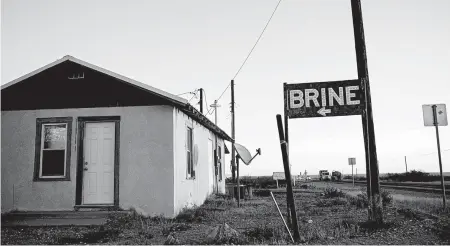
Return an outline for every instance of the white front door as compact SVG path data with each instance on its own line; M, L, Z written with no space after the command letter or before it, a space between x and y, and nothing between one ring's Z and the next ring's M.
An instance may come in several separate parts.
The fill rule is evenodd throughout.
M114 200L114 170L115 136L115 122L88 123L88 121L85 126L83 176L83 204L113 204Z

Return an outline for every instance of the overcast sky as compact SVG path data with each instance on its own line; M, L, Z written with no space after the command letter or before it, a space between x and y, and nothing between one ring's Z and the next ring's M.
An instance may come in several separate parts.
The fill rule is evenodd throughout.
M219 97L234 76L257 39L279 0L230 0L224 1L144 0L122 1L100 0L63 1L51 0L1 0L1 84L8 82L67 55L75 57L174 94L178 94L204 87L209 105ZM404 156L407 156L408 168L434 172L439 172L435 132L434 127L423 127L422 104L445 103L450 112L450 0L362 0L362 6L380 173L405 171ZM236 141L246 146L253 153L259 146L263 153L249 166L241 166L241 175L270 175L275 171L283 171L282 162L275 115L283 113L283 82L296 83L355 79L357 75L350 4L350 0L282 0L272 20L253 53L235 80L236 116ZM356 157L358 173L365 172L363 135L360 116L295 119L289 120L291 161L293 174L306 171L311 174L317 174L319 169L340 170L350 174L347 157ZM219 102L218 125L230 134L230 91L229 88ZM440 127L441 145L444 171L450 172L450 150L450 131L450 126ZM228 154L226 173L230 172Z

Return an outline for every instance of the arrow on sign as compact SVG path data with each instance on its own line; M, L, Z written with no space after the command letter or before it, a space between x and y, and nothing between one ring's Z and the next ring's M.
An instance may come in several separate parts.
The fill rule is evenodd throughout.
M325 107L321 107L323 108L319 109L319 111L317 111L317 113L323 116L326 116L327 113L331 113L331 109L325 109Z

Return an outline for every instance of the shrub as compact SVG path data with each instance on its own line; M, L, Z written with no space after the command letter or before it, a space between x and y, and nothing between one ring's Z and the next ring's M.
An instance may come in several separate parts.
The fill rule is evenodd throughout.
M176 221L193 222L200 222L204 220L207 216L207 213L204 208L194 205L192 208L188 208L188 207L183 208L181 212L177 215L175 219Z
M261 189L259 190L255 190L253 191L253 195L262 197L266 197L270 196L270 190L265 189Z
M204 203L204 206L218 208L229 208L237 206L236 200L235 199L231 197L215 196L211 196L206 199Z
M393 202L393 198L392 194L388 191L384 190L382 190L381 195L383 207L385 207L392 204Z
M349 203L347 199L340 197L335 198L326 200L319 200L316 204L316 206L321 207L327 207L343 205L348 205Z
M349 197L350 204L354 205L359 208L367 208L368 206L368 199L367 194L368 193L364 192L359 194L355 197ZM392 204L393 202L393 198L392 194L388 191L384 190L382 190L380 196L381 194L382 203L383 207L385 207Z
M324 196L327 198L342 197L346 196L345 195L341 190L334 187L327 187L324 192Z
M380 180L387 180L399 182L411 181L416 182L425 182L438 181L441 179L439 175L430 175L430 173L423 172L418 170L411 170L410 172L402 173L388 173L387 175L380 177ZM450 176L445 176L447 177L444 177L445 180L450 180Z
M367 208L368 206L368 201L367 194L365 193L360 193L362 194L358 194L356 197L350 196L349 198L350 204L354 205L358 208Z

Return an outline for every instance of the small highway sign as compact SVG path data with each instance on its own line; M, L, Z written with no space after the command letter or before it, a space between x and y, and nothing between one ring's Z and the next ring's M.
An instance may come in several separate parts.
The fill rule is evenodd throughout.
M349 165L356 165L356 158L348 158Z
M436 115L437 125L440 126L447 126L448 124L447 118L446 105L444 104L428 104L426 105L422 105L423 113L424 125L427 126L434 126L434 124L433 105L436 105Z
M343 81L320 82L312 83L285 84L284 87L285 114L290 118L297 118L320 117L354 115L360 115L362 111L362 94L359 80L347 80Z
M284 180L286 179L285 174L284 172L273 172L273 180Z

